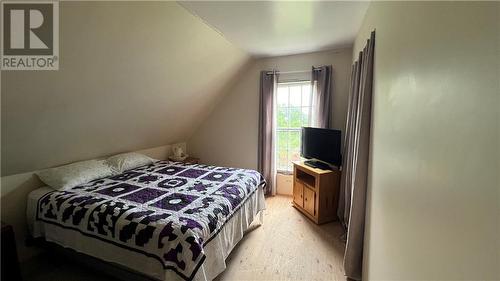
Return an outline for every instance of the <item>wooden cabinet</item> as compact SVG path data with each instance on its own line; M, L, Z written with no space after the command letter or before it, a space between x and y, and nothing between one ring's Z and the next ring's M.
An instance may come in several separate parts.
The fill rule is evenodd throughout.
M316 208L317 210L315 203L316 195L315 191L307 187L306 186L303 190L304 204L303 209L310 215L315 216L316 212Z
M336 213L337 211L341 171L335 170L323 170L307 166L302 161L294 162L293 206L303 213L309 218L318 224L329 222L337 219Z
M302 183L300 182L295 182L293 186L293 202L299 206L302 207L304 206L303 189L304 188Z

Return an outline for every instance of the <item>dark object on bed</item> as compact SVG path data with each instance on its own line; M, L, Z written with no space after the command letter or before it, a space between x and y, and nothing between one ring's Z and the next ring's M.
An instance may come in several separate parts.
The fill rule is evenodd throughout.
M22 280L17 254L15 237L14 232L12 226L1 222L1 280Z

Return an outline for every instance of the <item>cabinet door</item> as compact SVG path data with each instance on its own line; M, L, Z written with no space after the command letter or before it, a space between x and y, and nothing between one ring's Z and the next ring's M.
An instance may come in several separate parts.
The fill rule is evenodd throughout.
M304 208L310 215L315 216L316 214L315 203L316 195L315 191L312 190L306 186L303 188L304 200Z
M301 207L305 206L304 205L303 196L303 184L297 181L294 181L293 192L293 201L298 205Z

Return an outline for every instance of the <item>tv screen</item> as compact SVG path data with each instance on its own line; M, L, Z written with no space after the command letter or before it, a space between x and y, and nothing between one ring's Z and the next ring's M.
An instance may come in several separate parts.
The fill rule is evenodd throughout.
M341 166L341 131L339 130L305 127L304 127L302 129L302 139L301 156L305 158L318 160L337 166Z

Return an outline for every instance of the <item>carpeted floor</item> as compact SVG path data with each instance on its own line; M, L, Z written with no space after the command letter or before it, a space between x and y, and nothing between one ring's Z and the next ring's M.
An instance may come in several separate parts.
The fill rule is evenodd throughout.
M317 226L291 206L291 197L283 196L277 196L266 199L267 209L264 213L264 225L255 228L240 241L227 260L227 269L215 279L219 281L252 280L345 280L342 265L342 260L344 249L344 243L340 240L343 230L339 223L335 222ZM120 281L123 277L115 278L113 273L89 267L73 261L44 254L23 264L22 269L25 281Z

